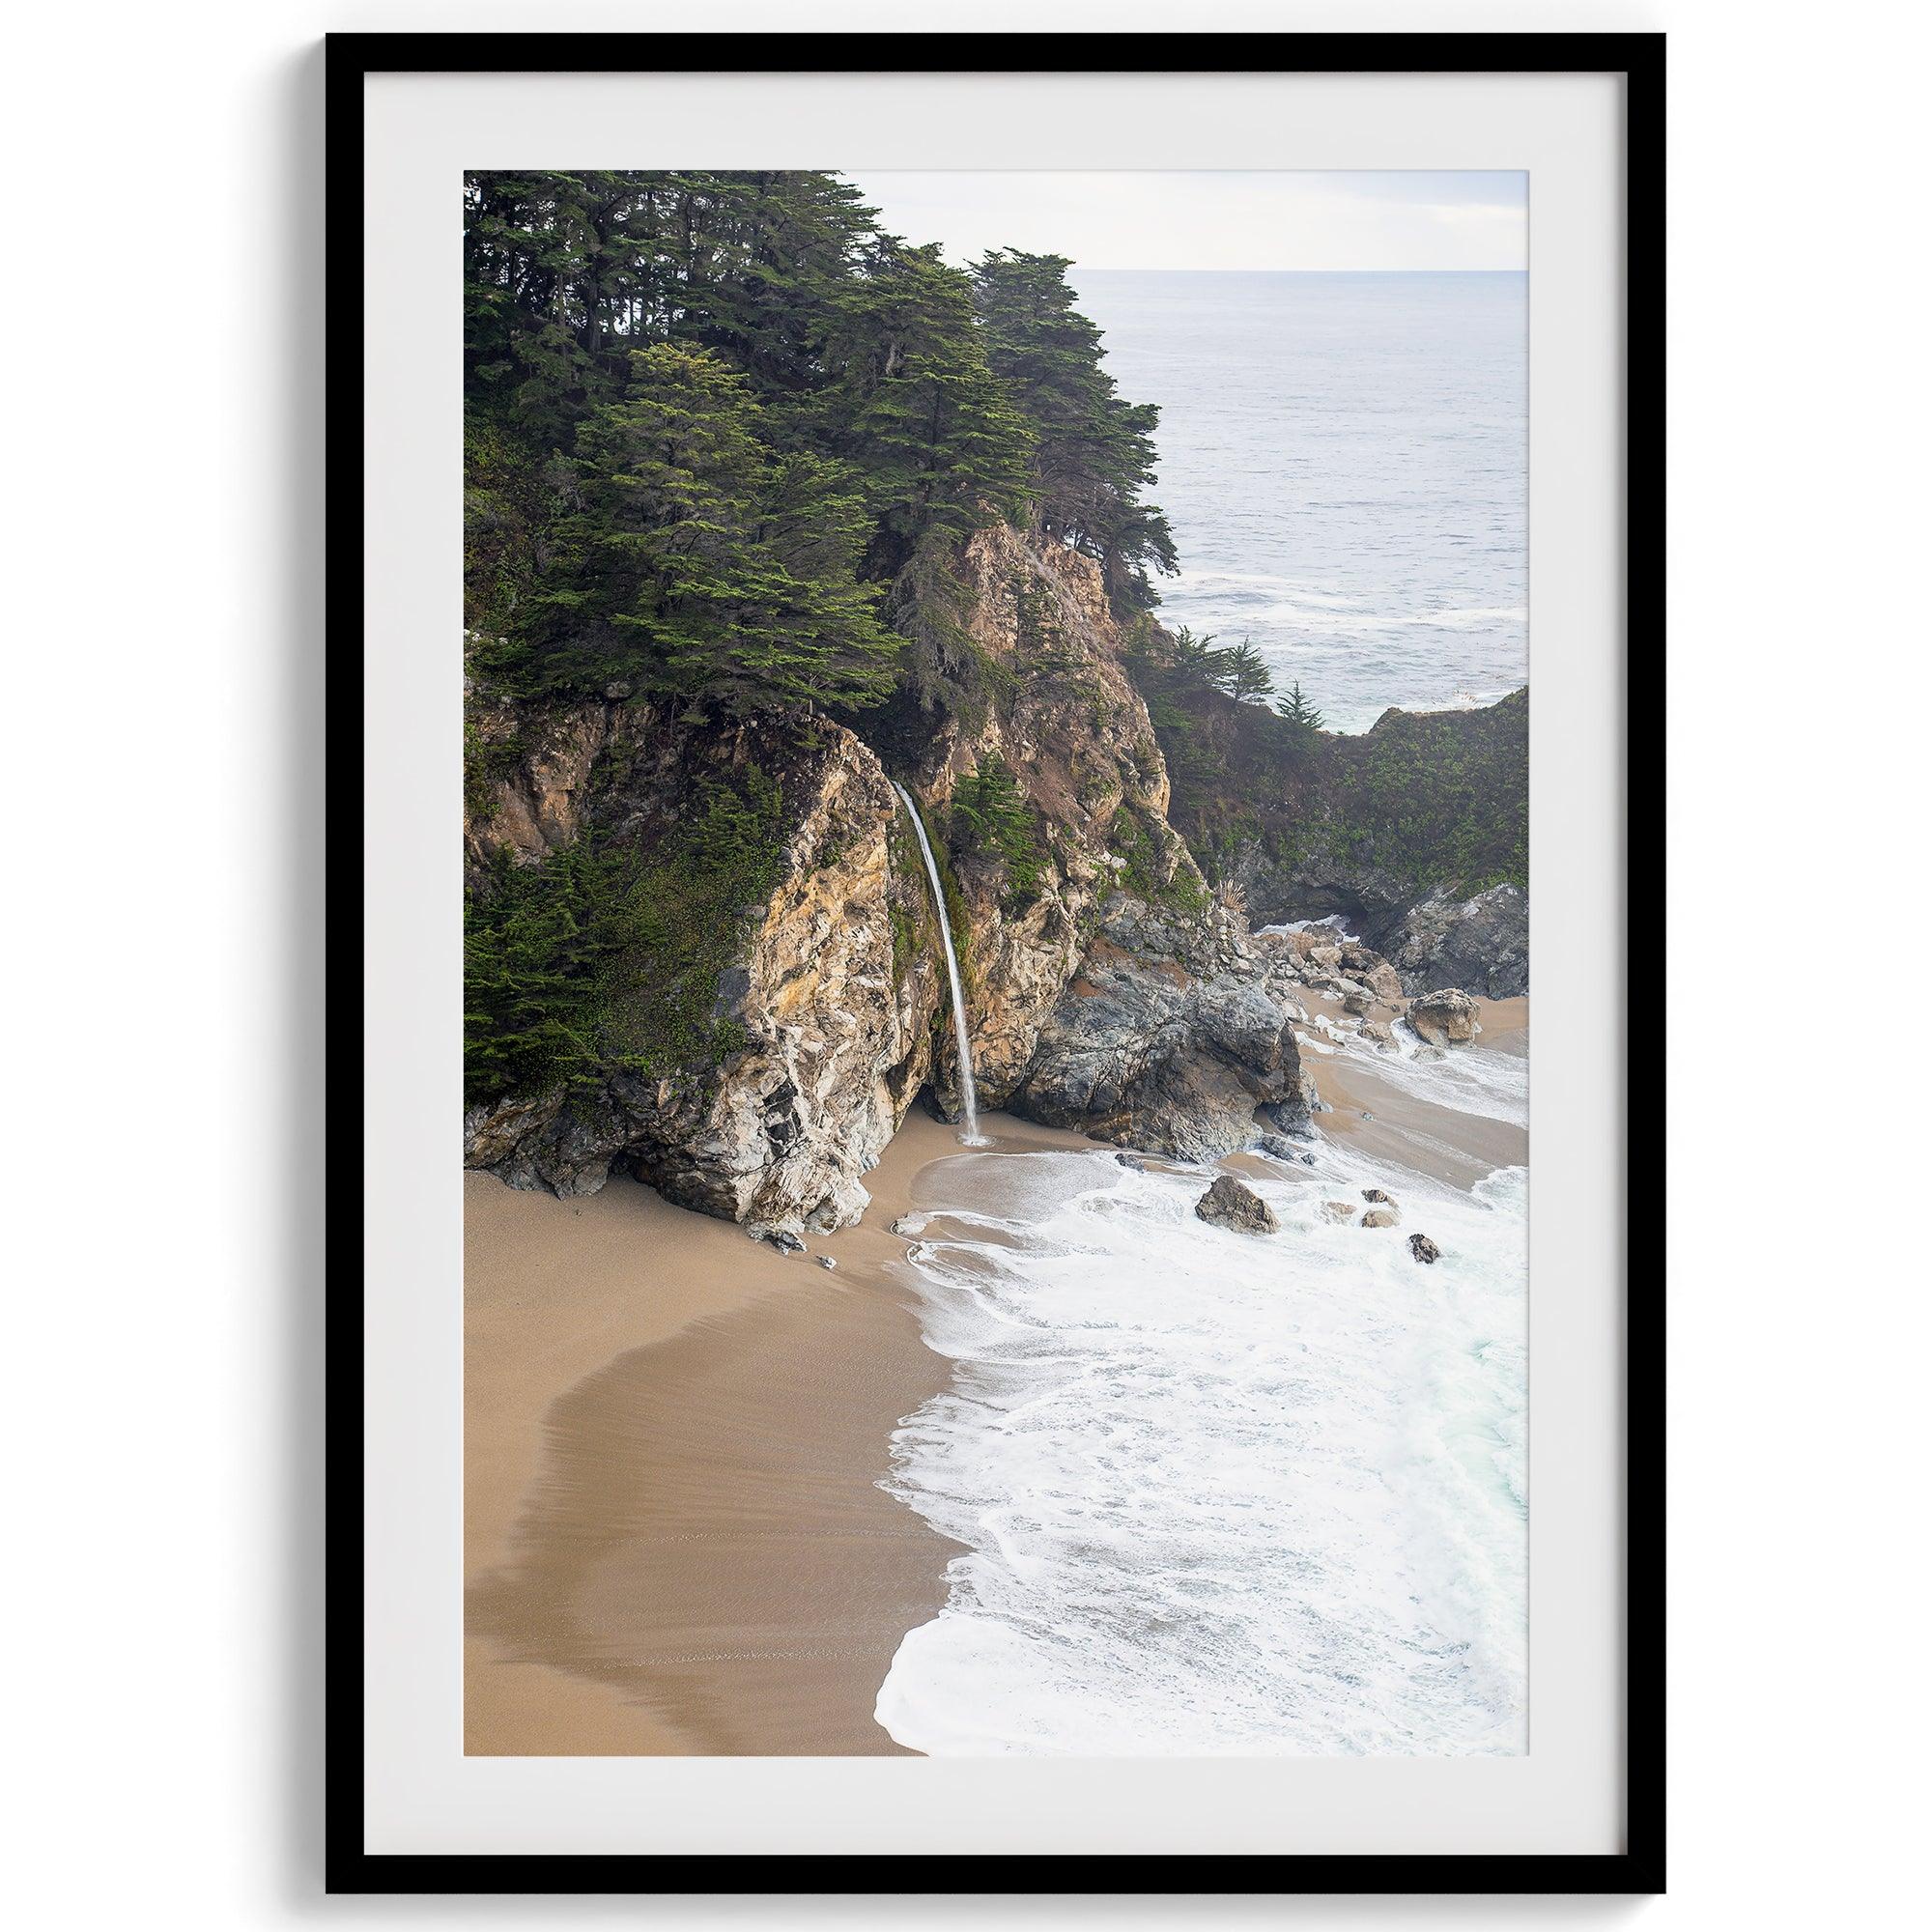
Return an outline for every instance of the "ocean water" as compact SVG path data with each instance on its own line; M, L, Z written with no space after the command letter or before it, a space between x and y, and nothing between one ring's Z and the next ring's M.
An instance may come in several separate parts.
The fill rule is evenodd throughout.
M877 1719L899 1743L933 1755L1510 1754L1526 1748L1526 1170L1504 1167L1467 1192L1322 1141L1313 1168L1283 1165L1253 1184L1276 1210L1283 1232L1262 1240L1208 1227L1192 1214L1207 1174L1129 1171L1106 1151L961 1153L924 1175L934 1211L914 1253L924 1335L952 1363L952 1386L900 1425L888 1487L969 1552L952 1560L946 1608L905 1636L877 1698ZM1402 1203L1402 1225L1382 1232L1327 1223L1319 1203L1382 1185ZM1423 1268L1406 1246L1415 1230L1437 1240L1444 1259Z
M1170 516L1183 570L1179 579L1159 579L1163 621L1258 646L1283 690L1297 679L1334 730L1364 731L1385 708L1438 709L1488 703L1527 681L1527 276L1520 272L1431 273L1072 271L1081 306L1104 331L1109 369L1128 398L1161 406L1156 499Z
M926 1223L910 1258L926 1340L952 1364L951 1385L895 1431L889 1489L960 1544L940 1615L906 1634L877 1697L877 1719L899 1743L930 1754L1511 1754L1527 1748L1527 1170L1509 1165L1462 1189L1326 1136L1251 1183L1274 1207L1282 1232L1259 1240L1204 1225L1192 1212L1208 1172L1135 1172L1101 1151L960 1152L922 1174ZM1125 394L1161 404L1159 498L1173 522L1185 574L1163 583L1165 619L1260 647L1283 687L1297 679L1335 729L1364 730L1390 705L1425 710L1491 701L1526 680L1526 284L1520 275L1076 273ZM1315 1017L1298 1033L1311 1068L1373 1060L1379 1089L1433 1104L1431 1133L1461 1115L1473 1147L1528 1121L1528 1060L1483 1041L1434 1056L1399 1028L1390 1053ZM1378 1186L1402 1203L1397 1229L1333 1225L1320 1208ZM1438 1242L1442 1260L1422 1267L1406 1247L1415 1231Z

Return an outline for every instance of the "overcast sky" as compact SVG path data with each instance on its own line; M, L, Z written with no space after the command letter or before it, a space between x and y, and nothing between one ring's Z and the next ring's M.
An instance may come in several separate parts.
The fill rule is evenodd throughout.
M1516 270L1527 267L1527 176L1519 172L1312 172L1068 173L974 172L862 173L849 175L880 213L884 227L916 242L940 242L950 261L962 266L995 246L1062 254L1085 269Z

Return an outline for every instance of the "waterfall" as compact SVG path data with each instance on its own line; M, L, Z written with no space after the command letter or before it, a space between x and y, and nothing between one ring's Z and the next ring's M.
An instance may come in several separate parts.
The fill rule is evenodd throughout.
M939 872L922 819L910 794L894 780L893 784L908 813L923 855L945 949L957 1055L964 1132L962 1139L966 1145L985 1145L978 1130L977 1101L964 1005L951 927Z

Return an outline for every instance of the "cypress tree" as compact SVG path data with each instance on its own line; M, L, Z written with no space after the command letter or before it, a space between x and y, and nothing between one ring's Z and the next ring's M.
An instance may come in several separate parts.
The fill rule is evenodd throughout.
M662 344L631 353L632 380L626 396L590 416L579 436L582 509L557 581L540 601L549 632L540 682L566 687L622 677L741 711L802 703L867 705L890 691L897 641L877 618L880 587L860 582L856 570L868 526L864 502L849 469L806 452L772 455L758 438L762 413L748 379L709 353Z
M983 258L974 270L976 298L985 329L988 360L1036 432L1033 492L1041 527L1100 560L1110 594L1122 609L1143 610L1154 603L1148 568L1171 574L1178 564L1165 515L1141 497L1154 477L1156 408L1124 402L1102 366L1101 331L1073 306L1074 296L1065 279L1069 258L996 249Z
M1024 499L1032 440L1028 426L988 365L967 275L945 265L937 246L915 247L884 236L867 251L862 273L837 293L826 358L831 381L822 414L834 448L859 468L876 526L871 560L879 575L896 575L928 534L956 538L1019 509Z
M1292 724L1303 731L1312 733L1321 729L1324 722L1323 714L1306 698L1297 680L1293 684L1287 697L1277 700L1276 708L1279 714Z

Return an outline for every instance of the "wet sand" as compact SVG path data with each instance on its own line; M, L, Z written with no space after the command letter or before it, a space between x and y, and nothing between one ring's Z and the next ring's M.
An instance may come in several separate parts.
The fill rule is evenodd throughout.
M1303 1051L1321 1097L1333 1110L1317 1116L1319 1131L1354 1145L1373 1156L1389 1159L1466 1189L1498 1167L1528 1163L1528 1129L1508 1122L1491 1120L1435 1104L1402 1089L1367 1057ZM1480 1033L1471 1044L1445 1049L1449 1055L1489 1050L1526 1056L1528 1049L1527 999L1477 1000ZM1339 1004L1304 990L1299 996L1310 1010L1346 1021Z
M870 1713L902 1634L939 1610L952 1544L879 1489L894 1426L944 1384L946 1365L921 1342L893 1219L906 1210L919 1169L959 1149L955 1130L916 1113L867 1181L874 1200L861 1226L810 1239L810 1256L781 1256L729 1225L683 1210L626 1179L575 1203L509 1189L490 1176L466 1176L466 1749L472 1754L871 1754L899 1750ZM984 1123L1004 1147L1086 1144L996 1115Z
M956 1131L915 1111L866 1182L874 1197L861 1226L809 1238L810 1256L786 1256L623 1179L580 1202L509 1189L491 1176L466 1176L466 1751L481 1755L895 1754L900 1749L873 1719L874 1699L903 1634L941 1608L953 1544L880 1489L895 1426L945 1384L947 1366L920 1338L904 1241L888 1225L914 1205L944 1209L933 1163L960 1151ZM1399 1089L1367 1058L1308 1054L1322 1100L1318 1129L1463 1186L1528 1154L1524 1129L1442 1108ZM1482 1049L1526 1053L1526 1001L1479 1002ZM1092 1147L1092 1141L994 1115L982 1123L1000 1148Z

